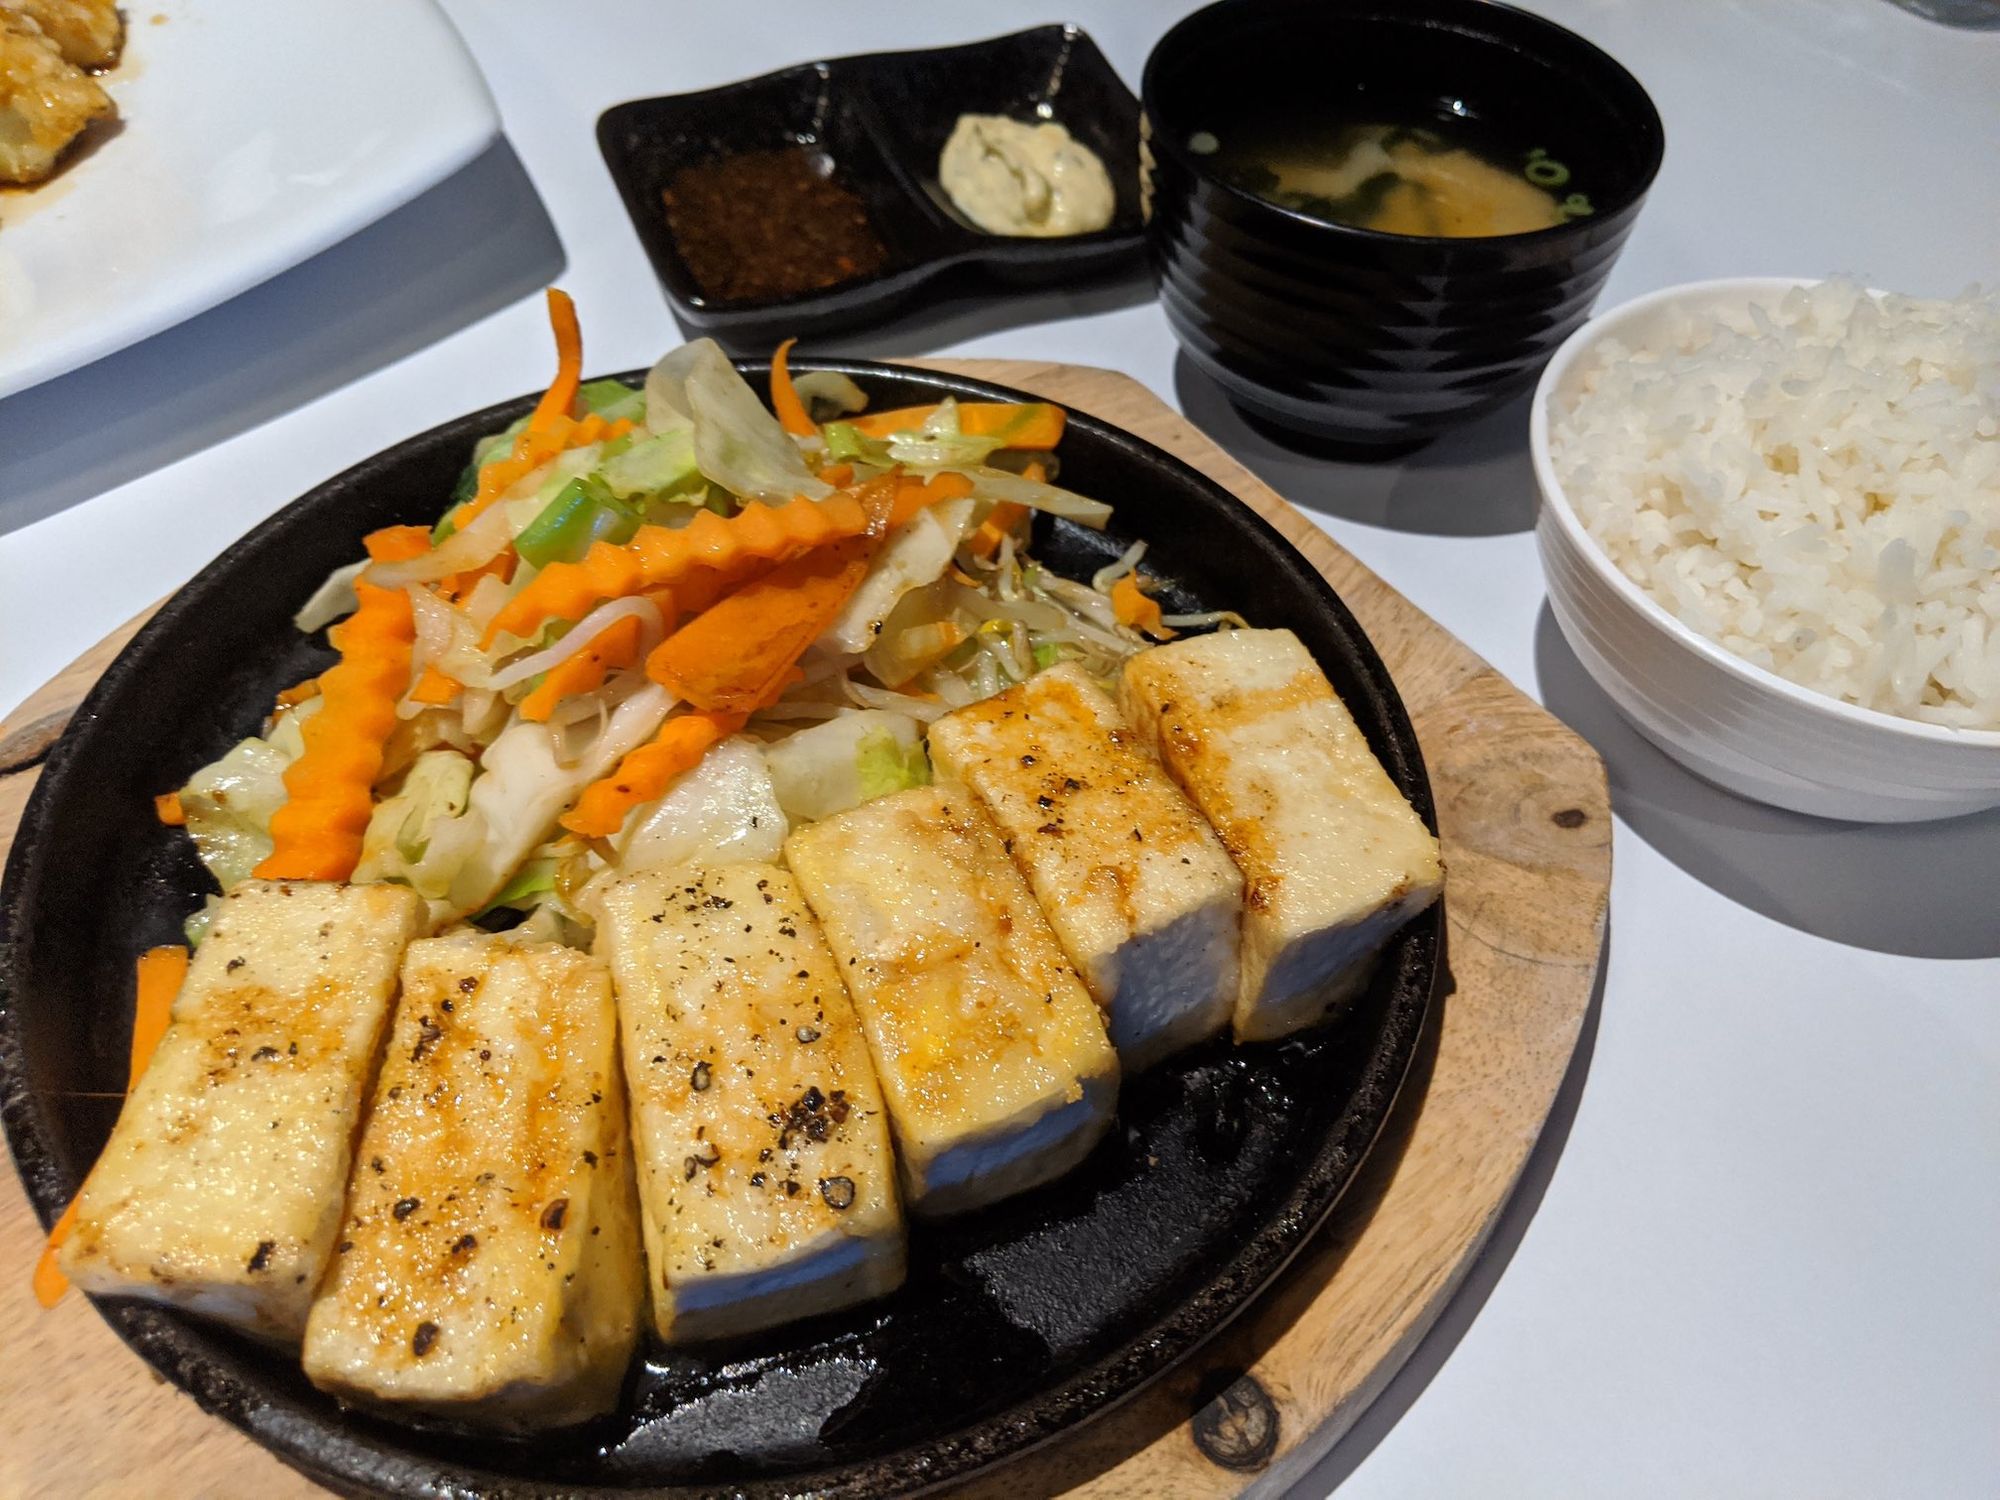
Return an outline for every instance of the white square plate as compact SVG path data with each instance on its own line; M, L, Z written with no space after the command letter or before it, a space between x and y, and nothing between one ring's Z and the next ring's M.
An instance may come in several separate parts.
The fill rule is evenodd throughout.
M135 0L125 6L129 30L125 56L104 79L122 114L118 129L40 188L0 196L0 398L54 377L200 313L318 252L397 208L474 158L498 134L499 117L483 79L455 30L431 0L342 0L337 4L274 4L267 0Z

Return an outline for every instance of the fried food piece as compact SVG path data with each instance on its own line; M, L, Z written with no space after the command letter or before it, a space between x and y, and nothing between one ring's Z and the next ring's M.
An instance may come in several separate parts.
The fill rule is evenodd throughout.
M906 1200L914 1214L940 1215L978 1207L1054 1179L1082 1160L1107 1128L1115 1105L1120 1068L1096 1006L1069 965L988 816L963 786L933 786L896 792L797 831L787 840L787 858L822 925L862 1021L893 1125Z
M636 1197L609 975L601 961L565 946L466 933L412 943L405 959L394 1029L351 1175L339 1249L307 1324L302 1363L315 1385L348 1397L425 1411L463 1425L526 1432L583 1421L614 1406L637 1337L641 1296Z
M943 717L929 731L930 754L940 773L970 785L992 815L1067 954L1107 1017L1124 1068L1133 1072L1227 1027L1239 984L1238 930L1244 884L1220 842L1105 692L1075 665L1060 665L1036 674L1008 691Z
M864 1037L831 953L792 876L773 865L737 864L642 873L614 884L602 899L597 947L612 963L631 1098L654 1321L663 1340L680 1342L747 1333L886 1295L905 1277L905 1244L888 1123Z
M1246 880L1241 987L1233 1020L1240 1040L1277 1038L1316 1022L1365 984L1377 953L1395 931L1438 898L1443 882L1437 842L1370 752L1364 736L1303 644L1288 630L1224 630L1139 652L1124 667L1124 689L1130 717L1156 743L1165 764L1216 830Z
M173 1007L171 1020L78 1199L76 1225L60 1257L64 1273L88 1293L147 1297L209 1315L264 1336L296 1341L337 1238L352 1146L394 994L398 961L425 919L422 899L400 886L248 881L225 895Z
M31 184L47 178L64 151L93 120L116 116L115 104L97 81L64 60L58 48L33 21L0 9L0 183Z
M125 37L125 26L114 0L6 0L0 9L26 16L56 46L65 61L83 70L108 68L117 62Z

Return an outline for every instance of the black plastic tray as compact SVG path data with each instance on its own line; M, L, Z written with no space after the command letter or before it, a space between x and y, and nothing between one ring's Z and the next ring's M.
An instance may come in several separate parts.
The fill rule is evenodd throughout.
M1137 259L1143 243L1138 172L1139 103L1085 32L1073 26L1049 25L982 42L930 50L872 54L803 64L711 90L625 102L606 111L598 122L599 145L639 237L683 323L717 335L807 335L876 320L907 305L944 273L972 268L1002 282L1025 287L1093 275ZM666 216L662 192L676 171L731 154L803 144L824 152L841 180L862 198L889 257L882 270L792 298L721 301L704 293L684 261ZM1101 158L1117 192L1113 223L1100 232L1056 238L999 237L976 229L954 209L936 181L937 158L960 113L988 113L1035 121L1045 112Z

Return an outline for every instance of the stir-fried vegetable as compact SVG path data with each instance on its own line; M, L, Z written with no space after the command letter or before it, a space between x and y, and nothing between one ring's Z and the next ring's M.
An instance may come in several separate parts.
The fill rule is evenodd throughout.
M976 402L946 403L938 406L907 408L857 416L850 426L864 437L882 438L924 430L937 422L941 414L956 409L953 430L970 437L999 439L995 446L1035 450L1053 450L1059 443L1066 423L1063 408L1044 403L1014 404Z
M893 791L929 782L929 769L918 722L907 715L877 710L857 710L843 717L799 731L767 747L765 757L780 806L788 816L803 820L818 820Z
M788 355L796 340L788 338L779 345L773 357L771 380L771 394L773 411L786 432L796 437L817 437L817 428L793 385L788 368Z
M522 719L545 723L562 701L598 689L611 671L635 664L640 653L643 621L639 615L625 615L588 636L589 645L546 670L541 681L518 706ZM581 626L574 634L583 635Z
M717 712L747 714L775 700L802 655L825 631L869 574L874 542L866 536L849 538L784 565L739 589L670 636L647 660L647 674L696 707Z
M319 710L322 702L316 697L281 714L265 738L249 737L194 775L178 792L183 821L202 861L226 890L246 878L271 854L270 819L287 797L283 773L305 750L300 722Z
M675 779L662 797L628 819L626 828L615 838L616 866L620 872L675 866L696 860L777 861L790 825L779 804L764 752L752 741L740 735L724 739L706 752L694 767Z
M395 701L408 685L414 629L408 595L358 582L359 609L333 633L342 660L321 678L321 709L303 727L304 752L282 774L288 800L270 818L272 853L255 868L258 877L274 879L345 880L357 864L373 805L371 790L382 767L383 748L396 722Z
M835 495L823 501L749 507L729 519L704 511L679 530L656 526L640 527L626 546L597 543L577 563L551 563L495 616L485 635L488 644L504 633L525 638L551 620L576 619L599 600L634 594L647 589L674 589L701 571L735 582L752 566L777 563L868 529L870 517L853 495Z
M773 359L768 408L714 343L699 340L662 358L639 391L615 381L585 381L574 307L551 291L557 374L528 417L482 439L435 525L387 526L366 538L367 557L335 572L296 618L301 630L331 629L337 664L285 694L265 736L244 741L160 802L162 817L179 817L224 889L249 876L399 881L424 895L436 924L521 922L532 935L589 942L593 892L622 871L693 858L774 857L791 820L819 818L929 778L925 724L1063 660L1109 679L1134 649L1211 618L1163 615L1134 545L1086 584L1048 573L1027 556L1038 516L1102 529L1111 507L1051 483L1066 414L1048 403L956 402L868 413L865 391L834 371L792 375L789 340Z
M573 810L560 818L564 828L587 837L608 837L620 831L629 810L660 797L676 777L696 766L710 747L741 729L746 714L697 710L670 718L651 742L624 755L615 772L587 787Z

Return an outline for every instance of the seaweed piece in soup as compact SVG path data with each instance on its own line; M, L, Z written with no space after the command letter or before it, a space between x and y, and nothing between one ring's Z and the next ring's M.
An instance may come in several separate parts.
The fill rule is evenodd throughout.
M1472 125L1328 124L1288 116L1250 122L1232 133L1204 133L1203 146L1212 145L1220 178L1280 206L1335 223L1380 232L1429 237L1483 237L1535 232L1592 212L1585 194L1556 195L1571 180L1568 168L1540 147L1524 152L1499 151Z

